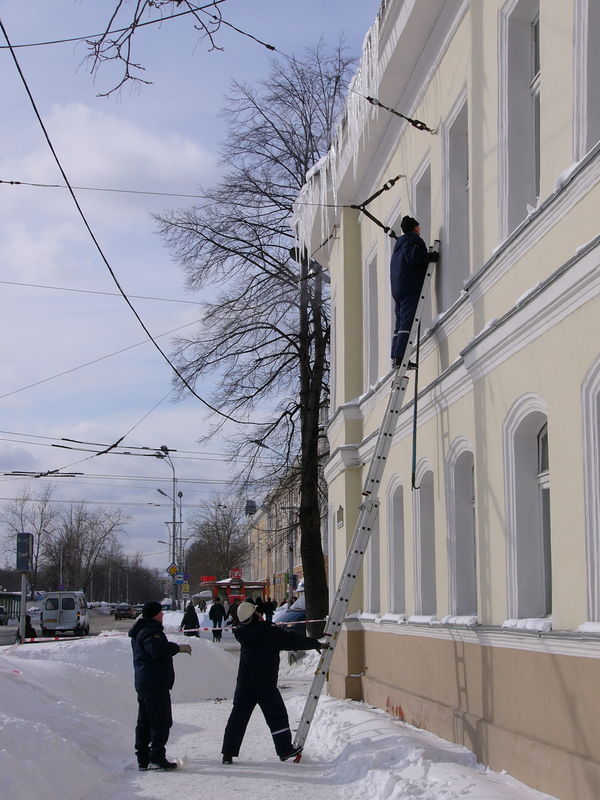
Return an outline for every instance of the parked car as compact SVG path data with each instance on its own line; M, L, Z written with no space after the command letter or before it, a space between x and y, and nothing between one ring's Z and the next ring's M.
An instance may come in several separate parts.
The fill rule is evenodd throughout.
M5 607L1 605L0 606L0 625L7 625L8 623L9 616L7 611Z
M127 603L120 603L116 605L114 612L114 616L115 620L124 619L134 619L136 615L131 605Z
M85 594L80 591L58 591L46 593L40 615L40 624L42 636L50 635L70 631L77 635L88 635L90 628L90 617Z
M133 610L136 617L140 615L142 612L143 608L143 604L137 604L133 605Z
M280 606L275 612L273 618L273 622L279 624L286 624L295 631L304 632L304 626L297 624L289 624L292 623L297 623L305 620L306 616L305 611L305 596L303 593L288 609L287 605Z

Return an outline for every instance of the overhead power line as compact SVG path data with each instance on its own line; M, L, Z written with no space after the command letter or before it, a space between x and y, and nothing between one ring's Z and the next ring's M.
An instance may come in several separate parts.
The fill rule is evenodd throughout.
M214 406L198 394L154 338L122 287L110 263L92 229L81 207L47 131L28 84L10 41L4 25L0 18L0 27L9 48L13 60L47 143L62 176L67 186L80 217L109 273L122 296L150 340L166 362L188 390L204 405L218 415L236 424L257 425L262 423L249 420L239 420L224 412Z
M17 286L31 288L36 288L77 293L82 293L105 296L116 297L121 297L120 293L76 288L70 287L63 287L30 283L5 280L0 280L0 284ZM136 295L128 295L134 299L139 299L166 302L172 303L189 304L196 306L200 304L200 300L190 300ZM158 334L156 338L158 337L166 334Z

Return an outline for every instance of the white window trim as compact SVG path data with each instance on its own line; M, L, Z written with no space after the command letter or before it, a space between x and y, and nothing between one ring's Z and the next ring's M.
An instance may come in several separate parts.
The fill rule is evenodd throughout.
M421 545L421 519L420 498L419 491L412 492L413 506L413 551L414 573L414 601L415 613L418 609L418 616L422 616L421 613L423 607L422 584L421 576L422 568L421 554L422 550ZM415 483L419 487L423 478L426 473L431 472L434 479L434 488L435 486L435 474L432 463L427 459L421 459L417 465L415 472ZM437 558L437 547L434 553L434 558ZM427 618L431 620L436 618L435 615ZM436 571L436 584L437 582L437 569Z
M363 326L363 391L368 392L372 384L370 380L370 356L372 344L371 339L372 322L370 312L371 308L370 299L370 275L371 265L374 259L377 259L377 245L374 243L363 260ZM378 332L380 327L378 324L377 328Z
M396 492L404 487L399 477L395 475L388 486L386 499L387 515L388 566L388 603L391 613L404 615L406 610L406 529L405 499L403 495L403 554L402 565L404 580L404 609L398 610L395 606L395 596L397 568L397 551L396 546L394 505Z
M527 393L516 400L505 418L502 431L503 445L504 470L505 516L507 571L507 618L518 619L518 604L517 521L515 488L516 482L515 443L514 438L517 430L524 419L532 413L539 412L547 418L549 409L543 399L534 393Z
M584 497L586 541L587 571L588 621L600 621L600 496L599 488L600 484L600 427L596 408L600 398L600 357L589 371L582 385L582 409L583 439L582 446L584 458Z
M448 578L449 582L448 586L450 615L457 615L458 596L457 575L457 554L456 549L457 543L456 520L455 466L461 456L466 453L470 453L474 457L474 446L468 438L462 436L455 439L449 449L446 460L446 513L448 542L448 561L449 573ZM479 597L479 588L476 575L476 588Z
M508 50L509 26L510 18L520 0L507 0L503 7L498 10L498 37L497 58L498 80L498 204L499 216L498 223L499 241L503 241L508 235L508 177L509 173L508 154Z
M585 155L587 148L588 110L587 106L588 90L588 36L589 14L589 0L574 0L573 36L573 160L578 161Z
M450 131L455 122L468 100L468 90L466 84L462 89L454 103L450 111L442 125L443 179L443 223L445 232L449 230L450 182L450 166L449 162L450 140Z

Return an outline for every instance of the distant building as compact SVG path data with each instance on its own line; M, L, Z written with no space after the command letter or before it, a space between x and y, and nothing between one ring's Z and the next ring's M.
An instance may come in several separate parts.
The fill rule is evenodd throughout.
M332 303L332 375L328 465L330 586L335 588L354 529L363 482L389 390L393 306L389 286L389 261L394 242L372 220L352 207L399 177L367 207L372 215L399 234L402 215L417 217L425 241L441 238L442 257L422 331L414 492L411 487L413 405L409 401L400 416L379 494L380 512L342 637L329 673L332 694L358 698L472 749L479 760L560 798L597 799L600 785L600 342L600 3L595 0L417 0L386 0L365 41L365 50L332 151L308 178L297 204L297 230L310 252L330 270ZM367 96L430 126L432 134L367 101Z

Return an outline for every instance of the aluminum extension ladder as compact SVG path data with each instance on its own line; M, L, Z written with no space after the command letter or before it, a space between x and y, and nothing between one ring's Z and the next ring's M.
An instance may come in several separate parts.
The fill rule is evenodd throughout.
M323 650L303 711L294 740L294 748L302 748L307 738L348 608L371 534L378 515L379 506L378 491L409 380L406 376L411 353L416 341L424 304L429 291L435 264L428 265L415 315L401 364L395 371L389 396L362 493L364 499L361 505L353 537L333 603L324 631L329 647ZM439 253L439 240L436 240L432 250ZM295 760L300 761L300 752Z

